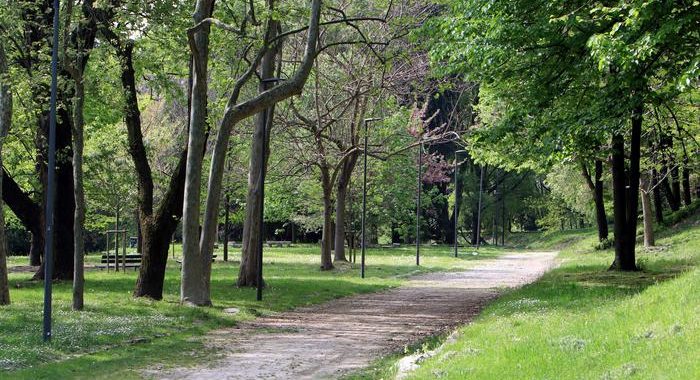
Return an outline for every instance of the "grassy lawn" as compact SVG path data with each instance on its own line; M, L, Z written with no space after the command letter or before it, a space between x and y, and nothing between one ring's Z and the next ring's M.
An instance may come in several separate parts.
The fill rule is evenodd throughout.
M591 248L596 243L595 230L585 230L568 233L556 233L552 236L533 235L522 239L529 247L545 247L569 244L560 254L562 265L544 276L540 281L509 293L487 308L475 322L459 330L456 340L445 344L436 355L424 361L416 372L411 374L411 379L617 379L700 379L700 257L700 216L698 212L680 225L660 231L656 249L637 248L642 271L631 273L607 272L613 256L613 251L596 251ZM379 361L373 371L366 371L362 378L389 378L394 370L395 359Z
M234 325L239 321L269 313L358 293L378 291L400 285L407 276L421 272L465 269L482 259L496 257L501 251L491 248L482 248L479 255L464 254L457 258L452 257L452 247L425 247L421 249L421 266L416 268L414 247L367 250L367 279L359 279L359 264L341 265L335 271L323 272L319 270L319 248L315 246L301 246L290 248L265 248L265 277L268 284L262 303L255 301L255 290L234 287L238 270L239 254L233 254L229 262L216 261L212 274L213 308L188 308L179 305L179 264L172 258L168 264L163 301L155 302L131 297L137 274L134 270L118 273L93 270L86 271L85 312L70 311L71 283L54 284L54 335L51 343L45 345L41 340L43 283L30 281L32 273L14 273L10 274L12 306L0 308L0 378L127 378L139 378L139 368L167 366L172 362L179 365L205 360L216 354L203 348L200 336L212 329ZM12 257L9 266L26 265L27 258ZM87 264L99 263L99 255L87 255ZM238 307L241 312L235 315L224 313L224 308ZM223 253L217 252L219 261ZM461 250L471 252L467 247Z

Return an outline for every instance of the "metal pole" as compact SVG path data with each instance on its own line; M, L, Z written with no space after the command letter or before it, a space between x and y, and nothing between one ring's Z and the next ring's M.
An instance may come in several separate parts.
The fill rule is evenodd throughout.
M369 120L365 120L364 147L364 158L363 185L362 207L361 230L361 278L365 278L365 266L366 244L366 206L367 184L367 158L368 136L368 124Z
M116 214L115 230L114 234L115 238L115 268L116 272L119 272L119 231L119 203L117 203Z
M110 237L109 232L106 232L106 259L107 269L106 267L107 273L109 273L110 267L110 249L109 245L110 241Z
M53 17L53 38L51 68L49 135L47 178L47 192L45 216L46 231L44 253L44 294L43 327L43 341L50 341L52 334L52 288L53 266L54 220L53 218L56 187L55 180L56 132L57 75L58 47L59 21L59 0L54 0L53 5L54 14Z
M485 169L485 165L481 165L480 176L480 180L479 191L477 221L476 249L480 248L480 243L481 235L480 237L481 225L482 200L483 182Z
M418 161L417 186L417 192L416 215L416 266L420 265L420 229L421 203L422 181L422 159L423 147L422 142L419 146Z

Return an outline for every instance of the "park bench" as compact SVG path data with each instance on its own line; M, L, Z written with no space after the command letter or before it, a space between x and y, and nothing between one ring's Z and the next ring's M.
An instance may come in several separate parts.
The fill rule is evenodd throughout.
M267 247L274 247L272 246L279 247L290 247L291 245L291 241L268 241L265 243L269 246Z
M242 247L242 243L233 241L231 241L227 244L231 247L236 248L240 248Z
M210 261L215 262L215 260L217 256L218 255L214 254L212 256L212 260ZM182 259L177 259L175 260L178 264L182 265Z
M141 266L142 258L141 254L137 253L127 254L125 255L121 254L117 256L113 253L103 253L101 259L101 264L96 267L100 269L122 267L129 268L133 268L135 270Z

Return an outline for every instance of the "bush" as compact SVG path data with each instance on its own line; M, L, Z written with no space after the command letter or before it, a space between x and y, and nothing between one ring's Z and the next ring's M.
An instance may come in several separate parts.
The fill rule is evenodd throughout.
M594 245L594 249L597 250L606 250L612 248L614 245L614 239L606 238Z

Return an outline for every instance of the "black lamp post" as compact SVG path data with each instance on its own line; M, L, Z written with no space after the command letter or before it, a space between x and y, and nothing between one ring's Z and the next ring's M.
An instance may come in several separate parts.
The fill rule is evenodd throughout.
M454 176L455 200L453 216L454 218L454 258L458 257L458 221L459 207L458 200L459 198L457 193L458 187L458 159L459 153L463 153L467 150L456 150L455 153Z
M47 178L47 193L45 215L46 231L44 253L44 294L43 337L44 341L50 340L52 335L52 288L53 264L54 217L53 219L56 187L55 180L56 133L57 74L59 21L59 0L54 0L53 5L53 38L51 70L50 105L49 136Z
M363 186L362 207L361 230L361 278L365 278L365 268L366 246L366 206L367 184L367 160L368 138L368 123L379 120L376 118L369 118L364 120L364 151L363 174Z

